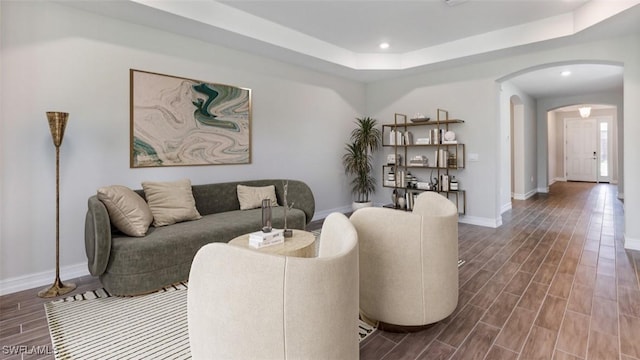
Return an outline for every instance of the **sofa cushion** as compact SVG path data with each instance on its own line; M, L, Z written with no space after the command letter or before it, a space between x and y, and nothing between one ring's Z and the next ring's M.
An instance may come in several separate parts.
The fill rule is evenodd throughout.
M179 181L169 182L141 182L149 207L154 218L153 225L157 227L162 226L169 225L184 221L201 219L201 217L195 205L195 201L192 192L190 179L184 179Z
M107 209L111 222L117 229L130 236L140 237L145 236L149 227L153 220L153 216L149 207L143 198L127 187L120 185L114 185L99 188L97 192L98 199L102 201Z
M269 199L271 203L271 206L278 206L278 204L274 185L260 187L241 185L237 185L237 193L241 211L242 210L246 210L258 208L262 207L262 200Z

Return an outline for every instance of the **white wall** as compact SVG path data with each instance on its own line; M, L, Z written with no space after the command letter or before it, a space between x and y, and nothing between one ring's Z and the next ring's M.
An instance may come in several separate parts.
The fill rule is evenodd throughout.
M431 73L371 84L367 90L367 112L383 123L393 123L394 113L402 113L412 117L416 112L435 119L437 108L448 110L450 118L466 120L464 124L451 125L450 129L455 129L457 139L466 146L467 161L465 169L452 172L459 179L460 189L466 190L466 216L461 217L461 221L487 226L498 226L499 218L496 214L498 208L496 172L498 167L496 155L498 151L497 141L498 137L498 124L495 120L497 102L496 97L496 85L493 79L469 75L467 71L455 72L444 71L435 74ZM374 201L380 203L390 203L391 189L379 187ZM429 180L430 170L416 170L411 173L422 180ZM385 148L379 158L380 162L374 168L379 169L387 154L392 152L392 148ZM419 129L411 129L414 134L414 138L426 136L426 127L421 134ZM479 161L473 162L468 159L471 152L479 155Z
M318 73L195 40L108 18L50 2L2 2L1 32L2 120L1 172L0 293L50 283L53 279L55 239L55 153L45 115L50 110L70 112L70 116L61 152L61 262L63 278L87 273L84 249L84 220L87 198L103 185L119 184L139 189L142 180L172 180L187 177L195 184L261 178L293 178L308 182L316 197L316 212L321 215L350 206L351 196L341 163L341 157L355 117L363 115L365 90L362 84ZM251 88L253 92L252 165L243 165L129 169L129 72L132 68Z
M416 75L377 82L367 86L367 112L386 122L392 122L394 111L411 115L417 112L433 115L438 107L448 109L454 116L468 121L461 127L460 140L467 144L467 153L478 153L481 159L476 163L467 163L467 168L461 171L461 188L467 190L467 215L461 220L487 224L500 224L501 195L508 192L509 184L504 178L505 157L507 133L499 133L505 129L501 125L502 111L510 108L501 101L500 90L496 83L524 70L550 64L592 61L596 63L603 61L624 64L624 108L623 112L625 135L640 133L640 104L635 99L640 98L640 33L632 36L572 45L541 51L533 51L523 55L507 56L498 60L477 63L444 70L428 70ZM536 154L527 160L529 165L535 164L535 169L529 169L529 176L534 175L533 189L546 190L548 182L547 157L547 110L544 99L537 101L536 109L529 113L535 120L530 123L535 126L534 144L528 146ZM640 223L630 224L631 215L640 216L640 191L635 187L625 192L626 240L640 241ZM624 141L625 182L640 179L640 167L629 170L630 165L640 162L640 143ZM375 201L389 203L389 189L378 188Z
M617 110L613 112L610 110L592 110L593 116L611 116L614 121L616 129L616 157L614 161L613 173L613 177L612 181L618 185L618 191L621 196L624 191L624 153L623 149L624 139L624 114L623 95L622 91L617 91L613 91L587 94L573 96L546 98L542 98L537 100L538 122L541 123L546 116L547 112L566 106L582 104L603 104L616 106ZM572 114L564 112L556 112L556 119L555 123L557 133L556 142L557 157L561 160L564 155L564 148L562 141L564 134L563 124L565 116L575 118L580 116L577 111ZM563 163L559 161L556 165L557 177L561 178L565 178ZM546 161L539 162L538 171L550 171ZM545 149L541 147L539 154L548 158L544 153ZM549 180L553 177L546 175ZM548 130L548 123L544 128ZM541 183L543 187L547 185ZM547 131L541 129L538 131Z
M514 129L514 179L513 198L522 200L529 198L537 192L536 183L537 152L536 129L536 100L522 91L509 81L501 82L500 103L500 124L501 138L505 139L510 135L511 111L513 105ZM502 172L500 179L505 186L500 186L501 192L500 198L504 210L506 203L510 201L508 186L511 182L511 172ZM502 151L501 163L505 167L509 162L509 148L503 146Z
M547 115L547 124L548 132L547 136L548 150L548 167L549 171L548 176L548 184L550 185L554 183L558 177L557 165L559 161L557 140L558 138L557 133L556 112L551 111Z

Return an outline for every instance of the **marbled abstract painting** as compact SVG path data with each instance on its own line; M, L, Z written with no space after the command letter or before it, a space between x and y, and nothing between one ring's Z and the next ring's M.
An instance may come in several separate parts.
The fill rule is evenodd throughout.
M251 162L250 140L251 108L251 90L232 86L212 83L130 69L131 91L131 167L152 167L227 164L246 164Z

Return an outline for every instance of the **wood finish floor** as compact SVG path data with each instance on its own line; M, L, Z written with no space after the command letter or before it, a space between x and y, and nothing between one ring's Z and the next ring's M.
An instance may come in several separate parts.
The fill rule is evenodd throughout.
M548 195L539 194L526 201L514 201L512 210L503 215L504 225L497 229L459 224L459 256L467 262L460 268L460 301L455 313L441 322L412 333L397 333L379 330L360 345L361 359L612 359L626 360L640 359L640 286L638 280L639 252L623 250L623 204L615 198L615 186L578 183L555 183ZM47 301L37 297L38 288L0 297L0 359L53 359L52 354L44 354L51 346L43 304ZM91 276L72 280L78 285L77 293L101 287L99 281ZM311 223L310 230L319 228L322 223ZM12 349L22 354L10 354Z
M361 359L572 359L624 360L640 359L640 290L638 278L639 251L625 251L623 244L623 205L616 197L616 187L607 184L569 183L552 184L549 195L539 194L526 201L514 201L512 210L503 215L504 225L497 230L462 224L459 228L459 254L467 262L460 269L459 305L451 316L441 322L414 333L395 333L379 331L361 344Z

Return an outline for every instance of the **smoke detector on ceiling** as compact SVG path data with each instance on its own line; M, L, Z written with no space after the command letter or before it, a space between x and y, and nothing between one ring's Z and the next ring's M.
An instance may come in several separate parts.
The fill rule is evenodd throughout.
M443 0L445 4L447 4L449 6L455 6L466 2L470 0Z

